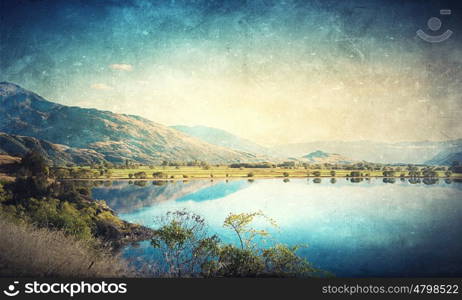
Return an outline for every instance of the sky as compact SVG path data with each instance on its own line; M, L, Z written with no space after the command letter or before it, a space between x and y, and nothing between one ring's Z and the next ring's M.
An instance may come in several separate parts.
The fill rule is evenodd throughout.
M203 125L223 129L266 146L289 143L338 140L346 141L367 140L387 142L462 139L462 127L459 120L462 110L462 3L458 1L366 1L236 0L228 1L194 0L184 1L112 0L58 1L36 0L0 1L0 80L13 82L61 104L109 110L114 112L138 115L166 125ZM419 38L415 32L420 29L431 35L439 35L450 29L454 33L441 43L430 43ZM432 17L442 20L441 29L431 31L427 21ZM440 15L440 9L451 9L451 15Z

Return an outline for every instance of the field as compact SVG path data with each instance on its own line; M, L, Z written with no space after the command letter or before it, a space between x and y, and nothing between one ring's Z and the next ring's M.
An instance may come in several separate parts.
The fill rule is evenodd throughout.
M351 170L312 169L306 169L302 167L298 168L231 168L227 166L214 166L207 169L200 167L186 167L188 166L174 167L170 166L166 167L159 166L155 167L141 166L141 167L129 169L109 169L109 179L154 179L158 180L177 179L193 179L216 178L263 178L306 177L349 177L351 172L357 172L362 173L362 177L383 177L383 171ZM404 177L409 177L408 170L396 171L394 177L400 177L402 173ZM133 175L140 172L146 172L146 178L137 178ZM443 178L446 176L444 171L437 171L438 177ZM456 178L462 178L462 174L452 174L451 177ZM162 173L153 178L155 172ZM101 179L108 178L105 176L100 176ZM335 174L330 173L334 170ZM133 174L132 178L129 174Z

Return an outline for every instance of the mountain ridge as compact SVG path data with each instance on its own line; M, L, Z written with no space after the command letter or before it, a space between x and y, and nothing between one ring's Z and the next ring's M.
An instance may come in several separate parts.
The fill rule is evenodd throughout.
M174 125L170 127L180 131L184 133L202 140L211 144L224 147L233 149L237 151L267 155L269 151L269 149L265 147L251 141L247 139L240 137L222 129L211 127L199 125L192 126L182 125Z
M456 139L445 141L431 141L401 142L393 143L369 141L318 141L303 143L296 143L279 145L272 147L274 151L290 157L300 157L308 153L321 149L328 153L338 153L354 160L381 163L423 163L436 155L442 151L459 152L462 148L462 139Z
M76 148L91 149L103 155L105 159L112 162L121 163L125 160L130 160L142 163L158 163L165 160L169 161L178 160L188 161L201 160L213 163L225 163L257 160L254 155L233 150L210 144L163 125L138 116L133 116L94 109L62 105L47 100L35 93L28 91L13 83L0 82L0 131L10 134L33 137L53 143L65 145Z

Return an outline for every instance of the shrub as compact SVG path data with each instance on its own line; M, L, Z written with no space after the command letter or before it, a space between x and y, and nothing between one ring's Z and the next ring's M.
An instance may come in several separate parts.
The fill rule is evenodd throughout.
M143 171L139 172L134 173L134 177L137 179L143 179L147 178L147 176L145 172Z
M162 172L155 172L152 174L153 178L165 178L166 176L167 175Z

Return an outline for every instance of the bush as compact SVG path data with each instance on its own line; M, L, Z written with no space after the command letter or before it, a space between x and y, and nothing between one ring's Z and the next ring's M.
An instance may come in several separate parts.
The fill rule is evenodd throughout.
M162 172L155 172L152 174L153 178L159 178L157 179L163 178L167 177L165 176L167 175Z
M143 171L139 172L134 173L134 177L137 179L145 179L147 178L147 174Z

